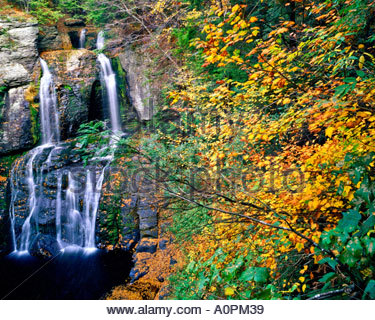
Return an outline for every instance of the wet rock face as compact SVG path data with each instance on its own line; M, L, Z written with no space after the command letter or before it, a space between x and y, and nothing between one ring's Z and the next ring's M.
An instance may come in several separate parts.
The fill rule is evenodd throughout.
M46 52L41 55L46 61L53 75L57 94L60 121L61 135L62 140L75 136L80 125L88 121L89 117L89 107L94 82L99 79L99 69L96 60L96 55L90 51L83 49L81 50L69 50Z
M123 68L126 72L127 80L128 84L129 96L132 104L137 111L138 117L141 121L146 121L151 119L153 114L153 107L154 103L153 98L154 96L151 92L151 88L148 80L146 76L146 69L142 60L147 58L141 57L129 48L119 55L119 59Z
M38 31L38 27L36 23L32 21L19 21L15 18L10 18L6 20L0 20L0 155L27 149L32 147L35 142L32 136L31 114L29 102L25 99L25 93L32 83L39 69L37 45Z
M40 52L49 51L59 50L64 47L64 43L62 38L58 31L57 27L55 26L44 26L40 27L40 32L38 38L38 48Z
M31 128L32 128L30 105L28 101L26 101L24 96L28 86L20 86L22 87L11 88L4 96L2 111L2 115L0 119L0 155L12 152L28 149L34 144Z

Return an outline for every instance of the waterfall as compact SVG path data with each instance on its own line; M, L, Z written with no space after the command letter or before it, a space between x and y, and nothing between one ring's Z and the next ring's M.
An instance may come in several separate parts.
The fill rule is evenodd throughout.
M98 59L100 63L102 77L105 83L105 86L107 90L108 102L110 110L111 125L112 131L116 133L121 131L120 117L119 112L118 98L117 93L117 89L116 76L112 69L111 63L109 59L103 54L99 54Z
M11 230L12 242L12 248L14 252L17 252L17 244L15 230L15 201L17 198L19 190L16 187L14 183L18 181L18 177L17 172L13 166L11 173L11 180L10 178L11 186L11 190L13 191L11 195L11 201L9 213L10 213Z
M83 243L83 236L81 228L82 228L82 218L80 213L78 193L79 189L75 179L74 180L72 172L69 172L68 178L69 184L66 195L67 205L67 222L65 226L66 232L66 239L69 245L82 247Z
M96 214L98 210L100 195L100 191L102 187L104 179L104 175L106 168L105 166L101 172L98 180L96 184L93 183L91 173L88 169L87 174L86 187L84 199L86 200L84 202L85 206L84 210L85 224L85 248L95 248L95 236Z
M79 45L79 49L84 49L85 47L86 38L86 34L87 30L86 29L82 29L80 33Z
M102 53L98 54L98 60L100 64L101 72L101 77L102 81L105 85L106 90L110 114L111 127L113 132L116 133L121 132L121 125L118 99L117 90L116 75L113 70L109 58ZM98 33L97 44L97 49L104 49L104 35L102 31Z
M40 109L41 121L42 141L43 145L46 144L51 144L54 142L59 142L60 138L59 122L59 118L57 108L57 102L56 93L51 72L50 71L46 62L41 58L40 61L43 73L40 84Z
M31 220L37 208L37 203L36 186L34 178L33 166L35 158L40 153L40 148L37 148L32 151L31 157L28 161L26 166L27 172L27 180L29 195L29 214L24 223L22 227L20 250L22 252L28 251L30 242L31 230Z
M96 46L98 50L102 50L104 47L105 38L104 37L104 33L105 32L101 31L98 33Z
M57 180L57 185L56 204L56 239L59 245L60 249L63 248L62 239L62 228L61 224L62 204L62 176L63 175L59 174Z
M46 233L50 237L54 238L61 251L67 248L82 248L90 252L96 248L95 236L97 212L98 212L105 172L111 163L116 145L115 135L121 132L121 126L115 74L112 69L110 60L103 54L99 54L98 59L101 70L101 77L106 89L108 101L111 125L113 134L110 142L112 153L106 157L101 156L102 149L98 151L95 158L101 165L96 165L82 171L78 164L72 162L68 168L55 166L54 161L66 147L60 140L59 118L56 92L52 75L46 62L42 58L40 61L43 73L40 84L40 115L42 144L29 152L24 161L23 165L13 167L11 175L11 201L9 213L11 225L13 248L16 253L29 253L39 235L43 237L44 233L39 233L39 223L44 216L39 216L39 212L50 214L55 213L54 219L55 234ZM23 206L25 190L27 194L27 210L20 225L20 218L17 214L18 207ZM56 190L48 193L43 184L51 180L56 182ZM100 50L104 47L104 36L102 32L98 34L97 46ZM81 31L81 40L84 41L85 30ZM50 208L53 203L55 207ZM26 189L22 190L22 186Z
M39 198L38 191L38 187L41 187L42 179L42 169L34 166L34 163L38 156L47 148L54 147L56 143L60 141L59 124L59 118L57 108L57 99L52 75L46 62L42 59L40 59L43 74L41 79L39 95L40 99L40 112L42 140L42 145L29 152L29 158L26 164L26 182L28 190L28 215L23 223L20 238L20 245L18 249L15 228L15 203L19 190L14 185L12 181L12 195L10 209L10 214L14 251L23 253L29 251L32 231L32 220L34 219L37 225L38 215ZM16 175L15 168L12 168L12 179L19 179ZM33 176L36 171L36 178Z

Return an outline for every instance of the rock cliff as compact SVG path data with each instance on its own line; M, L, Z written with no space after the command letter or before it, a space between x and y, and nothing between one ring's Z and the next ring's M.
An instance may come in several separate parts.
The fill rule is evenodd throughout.
M30 101L25 96L29 88L36 85L35 80L38 76L40 71L38 60L37 39L38 41L38 27L36 22L32 21L21 21L12 17L6 20L0 19L0 123L0 155L27 149L32 147L37 141L33 135L37 123L33 119L36 112L32 108Z

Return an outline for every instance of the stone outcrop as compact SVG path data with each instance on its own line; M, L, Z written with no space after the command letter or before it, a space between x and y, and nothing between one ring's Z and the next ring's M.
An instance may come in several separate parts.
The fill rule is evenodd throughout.
M33 138L33 130L32 115L30 102L26 100L25 93L30 86L35 85L35 79L40 71L38 60L37 42L38 36L38 27L36 22L20 20L11 16L8 20L0 20L0 155L27 149L32 147L37 142Z
M130 98L132 104L136 110L141 121L146 121L151 119L153 114L153 109L154 101L152 91L150 86L149 81L146 76L146 70L145 66L143 59L146 59L146 57L137 55L134 51L128 48L118 55L119 59L124 70L125 70L128 83L129 98Z
M31 147L35 142L33 138L32 130L33 124L31 118L31 105L25 98L25 94L29 86L25 85L18 87L12 88L6 93L2 112L0 150L0 154L24 150Z
M70 48L71 47L71 43L68 43L68 46L63 40L63 38L58 31L58 30L57 26L41 26L40 29L38 40L38 48L40 52L49 51L53 51L57 50L68 49L69 45L70 44Z

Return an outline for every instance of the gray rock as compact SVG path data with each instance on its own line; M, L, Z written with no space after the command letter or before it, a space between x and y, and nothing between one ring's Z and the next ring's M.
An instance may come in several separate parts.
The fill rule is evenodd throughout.
M47 235L39 234L35 239L30 249L30 254L34 256L52 257L57 255L60 251L60 248L56 240L53 236L49 235Z
M157 244L154 242L143 239L138 245L136 251L138 253L144 252L151 253L155 253L157 249Z
M56 26L41 26L39 35L38 40L38 47L41 52L45 51L58 50L64 49L63 48L63 42L61 37L58 31Z
M38 31L39 33L37 23L33 22L22 22L12 19L9 21L0 20L0 30L2 31L0 35L0 70L3 70L3 66L14 64L21 64L32 75L38 56L37 45ZM10 87L17 86L11 82L6 85ZM4 84L4 82L0 82L0 86Z
M85 26L85 22L83 20L79 19L69 19L64 22L64 24L67 26Z
M36 22L32 21L21 21L14 17L10 17L6 20L0 19L0 86L3 93L0 98L0 155L23 150L30 148L35 144L32 131L36 129L32 122L29 102L25 100L25 92L31 83L34 74L36 74L39 67L37 46L38 26Z
M133 283L138 280L142 277L146 275L148 273L145 271L141 272L141 271L135 268L133 268L130 272L129 276L131 280L130 283Z
M159 246L160 250L166 250L167 248L168 240L164 239L163 239L159 241Z
M31 80L30 75L30 74L22 64L18 63L10 63L6 65L3 65L0 71L0 86L18 87L21 86L29 84Z
M30 106L24 97L27 86L22 86L24 87L13 88L9 90L5 97L5 103L3 107L1 120L0 121L0 155L27 149L32 147L34 144L33 136L31 131L32 125Z
M154 229L141 230L140 233L141 238L157 238L158 236L158 232L157 228L152 228Z
M130 99L132 104L137 111L139 119L142 121L146 121L151 119L153 114L154 96L151 91L150 85L148 80L146 76L146 70L140 56L133 51L129 48L119 55L120 62L127 75L128 86Z

